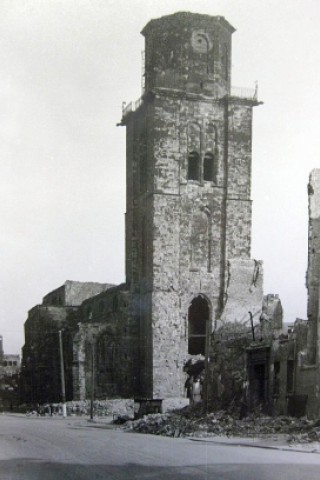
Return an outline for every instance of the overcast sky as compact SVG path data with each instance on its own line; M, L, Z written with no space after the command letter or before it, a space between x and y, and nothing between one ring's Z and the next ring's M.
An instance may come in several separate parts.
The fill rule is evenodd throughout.
M233 35L233 86L251 87L259 80L259 98L265 104L254 109L253 144L253 257L264 260L265 293L279 293L285 310L285 320L291 322L297 317L306 318L305 274L307 265L307 229L308 219L307 186L310 170L320 166L319 112L320 108L320 0L4 0L0 0L0 154L1 160L0 183L0 258L1 262L0 327L6 353L19 353L23 343L23 325L29 309L40 302L44 295L69 280L121 283L124 279L125 145L125 128L116 126L121 117L121 103L140 97L141 53L144 47L140 32L149 19L180 11L188 11L224 16L237 30Z

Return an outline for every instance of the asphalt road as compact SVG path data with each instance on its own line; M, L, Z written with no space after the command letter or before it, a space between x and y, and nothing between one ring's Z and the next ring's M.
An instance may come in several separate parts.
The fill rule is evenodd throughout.
M11 480L23 479L60 480L98 480L102 479L123 480L143 479L158 480L205 480L209 479L226 480L320 480L320 454L291 452L240 446L220 445L210 442L197 442L187 439L160 437L129 433L109 428L77 418L26 417L22 416L0 415L0 479Z

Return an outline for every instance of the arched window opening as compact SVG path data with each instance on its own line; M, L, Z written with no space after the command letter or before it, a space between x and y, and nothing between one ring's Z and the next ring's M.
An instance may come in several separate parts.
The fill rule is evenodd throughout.
M188 158L188 180L195 180L199 181L200 179L200 166L199 155L198 153L193 151L189 153Z
M217 126L211 122L207 125L206 132L206 148L207 150L215 152L217 147L218 134L217 130Z
M188 313L188 353L191 355L196 355L200 354L205 355L206 345L206 339L207 325L209 318L209 309L208 302L202 297L198 295L192 302L189 308Z
M214 181L214 156L211 152L207 152L204 157L203 174L203 180L206 181Z

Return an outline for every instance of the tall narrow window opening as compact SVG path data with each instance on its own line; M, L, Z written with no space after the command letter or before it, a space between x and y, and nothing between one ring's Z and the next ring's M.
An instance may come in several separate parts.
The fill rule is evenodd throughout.
M214 181L214 156L211 152L207 152L204 157L203 172L203 180L206 181Z
M205 355L206 345L206 341L207 325L209 318L209 306L207 300L199 295L199 296L194 299L191 304L188 311L188 353L192 355L200 354Z
M199 155L198 153L193 151L189 153L188 158L188 179L191 180L195 180L199 181L200 179L200 162Z

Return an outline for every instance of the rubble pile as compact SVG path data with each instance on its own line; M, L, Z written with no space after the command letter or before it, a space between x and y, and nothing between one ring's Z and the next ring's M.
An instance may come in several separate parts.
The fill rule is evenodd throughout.
M245 418L240 419L224 411L213 412L207 414L191 411L193 410L182 410L170 413L162 414L152 414L146 415L142 418L126 424L126 429L130 429L136 432L159 435L174 437L189 436L197 437L218 436L247 437L272 436L278 434L282 434L286 436L288 442L297 443L320 441L320 421L309 420L304 417L300 419L286 416L272 417L261 415L251 415Z

